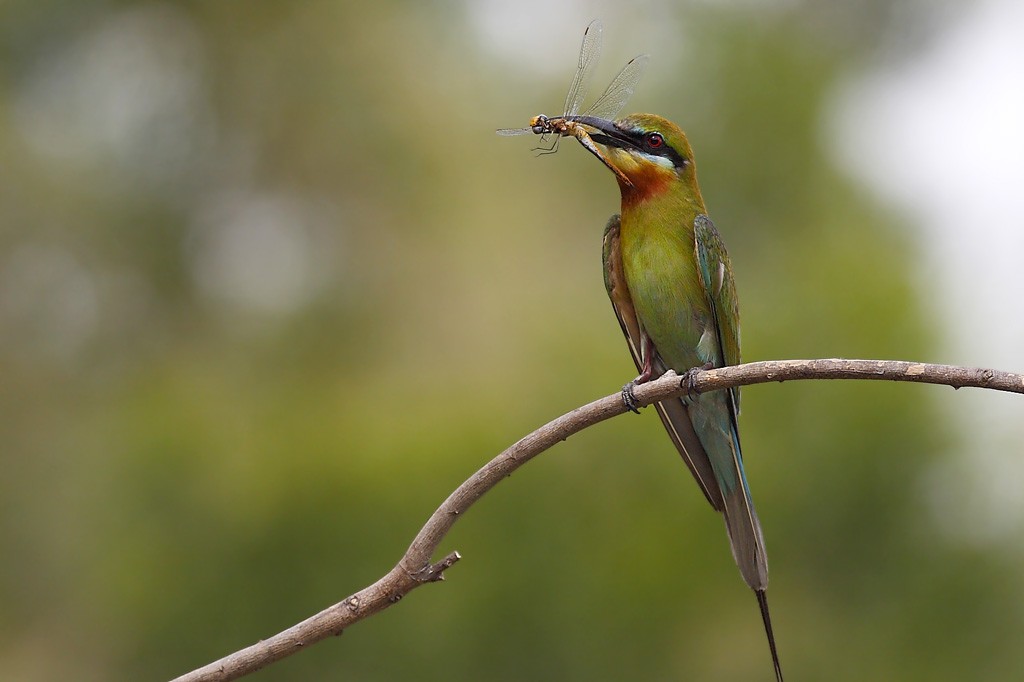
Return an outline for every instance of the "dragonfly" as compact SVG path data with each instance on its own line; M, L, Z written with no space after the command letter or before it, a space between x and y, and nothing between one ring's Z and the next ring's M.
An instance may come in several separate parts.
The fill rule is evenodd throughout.
M603 30L601 22L595 19L588 26L584 33L580 51L578 66L566 96L562 114L553 118L542 114L533 117L526 128L509 128L496 130L497 134L507 136L530 134L541 135L541 154L557 152L560 137L574 137L617 175L621 182L631 184L622 172L613 166L596 146L585 128L588 119L614 119L624 106L637 86L650 55L642 54L632 59L624 66L599 98L589 107L580 114L580 108L587 95L594 70L600 57ZM542 147L548 134L555 136L549 148Z

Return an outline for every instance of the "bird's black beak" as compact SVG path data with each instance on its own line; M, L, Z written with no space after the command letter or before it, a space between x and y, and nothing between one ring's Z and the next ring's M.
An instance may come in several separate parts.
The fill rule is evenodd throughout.
M633 148L637 146L630 134L619 128L614 121L590 116L575 116L566 118L600 132L589 134L594 142L608 147Z

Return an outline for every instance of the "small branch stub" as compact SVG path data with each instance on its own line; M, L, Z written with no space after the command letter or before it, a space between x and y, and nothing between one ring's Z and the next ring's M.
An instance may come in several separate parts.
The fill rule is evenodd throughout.
M444 571L449 568L461 559L461 555L456 551L451 553L439 562L427 566L410 576L420 583L441 581L444 580Z

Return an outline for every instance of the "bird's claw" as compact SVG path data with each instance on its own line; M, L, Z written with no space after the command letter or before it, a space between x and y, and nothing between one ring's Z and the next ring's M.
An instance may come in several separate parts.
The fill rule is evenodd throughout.
M704 365L691 368L682 374L680 378L680 387L685 389L686 393L683 399L689 406L695 403L700 394L696 389L696 378L698 372L706 371L714 368L714 363L709 362Z
M639 414L639 411L633 390L637 382L634 380L624 385L622 389L622 399L624 404L629 411Z

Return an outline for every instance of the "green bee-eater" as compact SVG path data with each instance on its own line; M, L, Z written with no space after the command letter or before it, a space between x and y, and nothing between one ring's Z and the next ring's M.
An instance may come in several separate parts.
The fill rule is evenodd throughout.
M698 187L692 149L682 129L659 116L641 114L613 121L583 116L574 119L594 129L589 135L604 155L596 155L615 172L621 192L621 216L613 216L604 232L603 258L606 288L640 374L624 388L623 397L632 408L632 387L672 369L681 374L694 367L735 365L740 362L738 301L732 271L723 241L708 216ZM723 513L732 552L744 580L757 594L778 681L782 681L765 593L769 576L763 537L744 474L738 430L739 389L732 389L664 401L655 405L666 430L713 508Z

